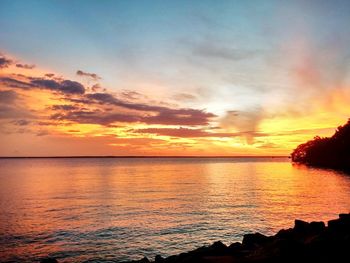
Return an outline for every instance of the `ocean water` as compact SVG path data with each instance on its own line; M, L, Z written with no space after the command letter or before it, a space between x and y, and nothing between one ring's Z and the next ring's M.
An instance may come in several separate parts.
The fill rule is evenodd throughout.
M193 159L179 158L110 158L48 159L0 159L0 262L37 262L41 257L50 256L57 257L60 262L119 262L134 259L139 259L145 256L152 258L158 254L166 256L183 252L220 240L227 244L241 240L244 234L257 231L267 235L273 234L280 229L292 227L295 219L312 220L327 220L336 218L338 214L350 211L350 176L330 170L313 169L291 164L288 158L197 158Z

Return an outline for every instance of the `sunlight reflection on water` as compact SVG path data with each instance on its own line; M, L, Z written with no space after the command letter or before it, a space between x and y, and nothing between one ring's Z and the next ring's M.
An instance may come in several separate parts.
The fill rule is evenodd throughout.
M281 228L291 227L295 218L306 220L327 220L337 217L338 213L350 211L350 177L330 170L309 169L303 166L292 165L287 158L195 159L169 159L165 158L147 159L126 159L0 159L0 254L3 260L21 260L34 261L43 256L51 255L60 258L60 262L72 262L113 260L120 261L140 258L144 255L153 258L157 253L165 256L182 252L219 240L227 244L241 240L243 234L258 231L265 234L273 234Z

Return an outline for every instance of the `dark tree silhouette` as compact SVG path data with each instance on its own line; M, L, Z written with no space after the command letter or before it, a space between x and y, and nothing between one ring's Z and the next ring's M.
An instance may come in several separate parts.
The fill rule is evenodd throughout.
M320 138L322 137L316 136L314 139L300 145L292 152L291 157L293 162L300 163L312 166L326 167L328 168L350 170L350 118L345 125L338 127L335 133L332 137Z

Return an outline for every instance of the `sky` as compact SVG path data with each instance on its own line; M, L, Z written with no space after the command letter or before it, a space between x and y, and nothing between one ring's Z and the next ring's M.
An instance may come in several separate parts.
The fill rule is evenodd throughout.
M210 156L287 155L300 144L316 136L331 136L339 125L344 124L349 117L350 105L350 1L268 1L257 0L247 1L77 1L35 1L1 0L0 8L0 156L128 155L201 155Z

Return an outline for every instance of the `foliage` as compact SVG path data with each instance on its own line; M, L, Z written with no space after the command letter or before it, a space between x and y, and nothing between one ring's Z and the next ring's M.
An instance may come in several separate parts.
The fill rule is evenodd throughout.
M350 169L350 118L345 125L338 127L335 133L332 137L320 138L322 137L316 136L314 139L300 145L292 152L291 157L293 162L305 164L313 166L327 167L331 168L340 169Z

